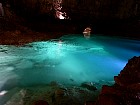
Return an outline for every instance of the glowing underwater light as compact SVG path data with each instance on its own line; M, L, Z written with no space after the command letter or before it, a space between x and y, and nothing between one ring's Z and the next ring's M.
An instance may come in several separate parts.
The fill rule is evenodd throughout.
M19 81L17 80L19 84L23 85L42 84L48 83L51 81L55 81L62 82L68 84L76 84L87 81L92 82L90 81L95 82L101 80L109 80L113 81L113 77L119 73L123 68L127 62L129 58L133 57L134 54L136 56L140 54L140 42L138 41L132 41L113 38L111 38L100 36L91 36L88 40L83 37L83 35L79 36L73 35L75 36L69 35L68 36L64 36L58 39L53 39L49 41L35 42L26 45L22 47L0 46L0 59L2 59L0 62L1 67L0 70L0 81L2 87L6 80L3 83L3 78L12 78L11 76L15 74L16 74L14 78L20 79ZM5 51L6 49L6 53L1 51Z
M5 94L9 91L4 90L0 92L0 96L6 95Z

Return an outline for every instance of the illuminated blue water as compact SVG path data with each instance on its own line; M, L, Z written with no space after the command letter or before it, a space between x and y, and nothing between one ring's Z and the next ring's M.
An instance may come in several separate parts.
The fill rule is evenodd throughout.
M109 81L113 81L115 75L117 75L123 68L129 59L135 56L140 56L140 41L132 40L128 39L124 39L113 37L98 36L94 35L90 39L86 39L81 35L67 35L57 39L48 41L36 42L31 43L21 47L19 47L8 45L0 45L0 90L8 89L12 88L16 86L26 86L35 85L46 84L52 81L56 81L60 82L64 84L79 84L83 82L97 82L101 80Z

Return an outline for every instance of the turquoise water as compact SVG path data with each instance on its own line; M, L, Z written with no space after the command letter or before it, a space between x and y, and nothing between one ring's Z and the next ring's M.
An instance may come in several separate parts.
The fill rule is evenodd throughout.
M128 60L134 56L140 56L140 41L113 37L109 37L94 35L91 38L87 39L84 38L83 35L66 35L58 39L53 39L49 41L36 42L30 43L20 47L9 45L0 45L0 91L10 89L17 86L27 86L47 84L52 81L56 81L65 84L74 85L72 84L78 85L84 82L98 82L102 80L107 81L114 81L114 76L118 74L123 68L126 64Z

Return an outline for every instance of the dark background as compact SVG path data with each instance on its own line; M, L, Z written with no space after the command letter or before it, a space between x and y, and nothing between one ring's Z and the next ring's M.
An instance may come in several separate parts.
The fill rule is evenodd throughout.
M48 37L51 38L49 34L53 34L53 37L58 37L63 35L64 34L82 34L82 33L85 28L90 26L92 30L92 34L99 34L115 36L121 36L133 38L138 39L140 38L140 1L138 0L65 0L61 3L62 9L58 11L55 7L55 3L56 4L58 0L2 0L0 1L3 5L4 11L5 14L3 18L0 18L0 30L1 34L6 34L8 36L6 32L9 31L13 33L23 34L30 36L33 34L38 34L38 36L43 33L44 34ZM64 20L59 20L61 19L56 18L56 11L66 13L68 18ZM39 37L36 37L36 39L39 38Z

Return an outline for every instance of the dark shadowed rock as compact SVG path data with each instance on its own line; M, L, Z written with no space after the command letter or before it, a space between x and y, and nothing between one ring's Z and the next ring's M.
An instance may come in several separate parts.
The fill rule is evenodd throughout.
M101 94L100 94L98 99L95 105L139 105L140 101L140 57L132 57L134 58L130 59L124 68L117 77L116 75L115 78L115 85L113 86L103 86L102 89Z
M140 14L139 9L140 11L140 4L139 0L106 0L108 1L104 0L63 0L61 6L62 4L62 11L67 13L70 18L76 19L89 18L86 20L89 20L93 18L96 19L105 19L119 18L123 19L128 18L135 16L137 16ZM54 14L54 9L55 11L54 4L55 3L59 3L60 0L9 0L12 5L13 8L20 13L26 14L27 15L44 14L50 14L50 15Z
M128 86L134 84L140 83L140 57L132 57L134 58L130 59L124 68L120 73L119 75L114 77L116 84L120 85L121 86Z
M85 82L81 84L81 87L86 88L89 90L94 91L98 89L92 84L94 83L91 82Z
M37 100L39 101L35 101L33 105L49 105L47 101L41 100Z

